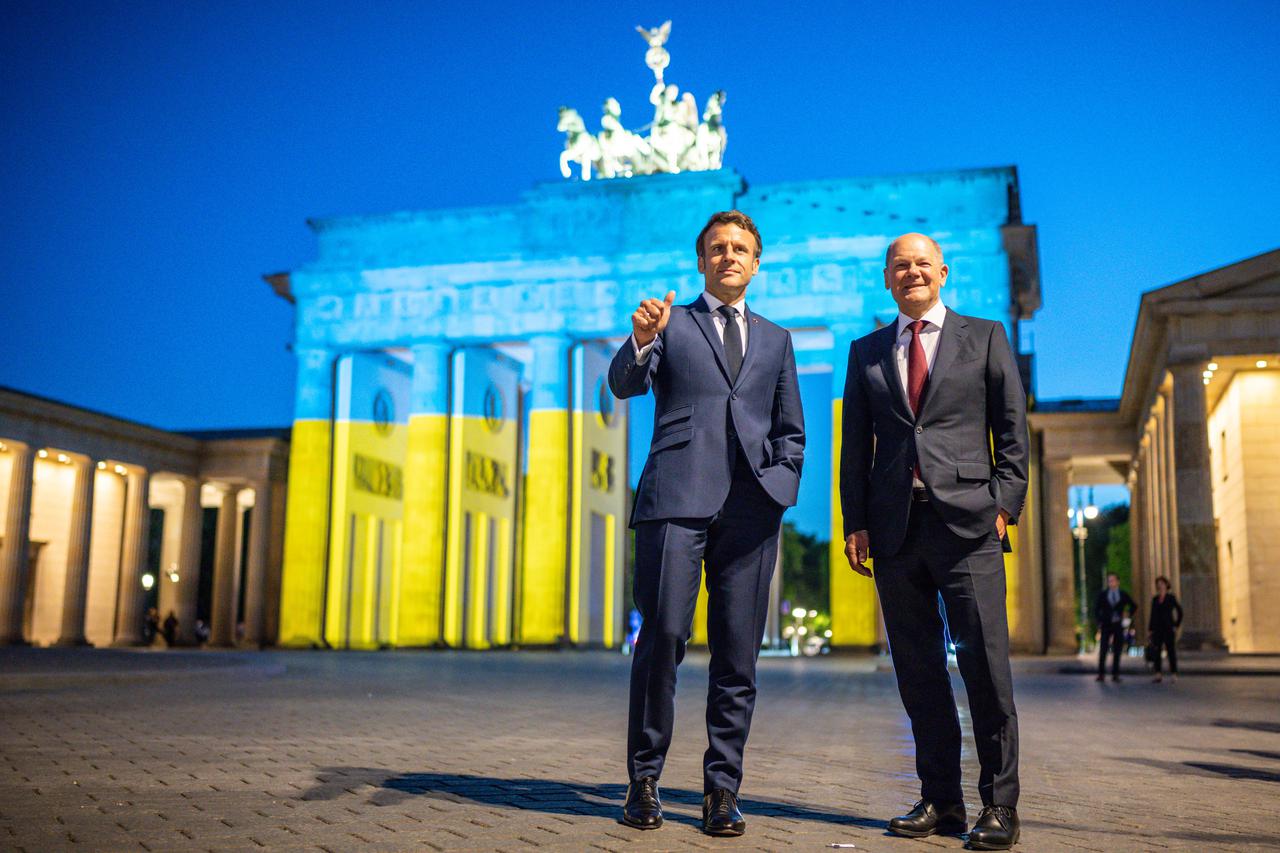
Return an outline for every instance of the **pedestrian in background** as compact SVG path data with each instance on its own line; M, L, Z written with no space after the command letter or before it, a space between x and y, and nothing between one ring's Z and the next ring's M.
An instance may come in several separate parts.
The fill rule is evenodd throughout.
M1111 572L1107 577L1107 588L1101 591L1095 605L1095 616L1099 629L1099 647L1098 668L1096 681L1104 681L1107 652L1112 652L1112 682L1119 682L1120 660L1124 645L1126 632L1136 611L1136 604L1129 594L1120 588L1119 577Z
M1154 649L1153 661L1156 672L1153 681L1159 682L1163 681L1161 649L1167 651L1171 680L1177 681L1176 633L1182 622L1183 616L1183 608L1170 590L1170 583L1167 577L1161 576L1156 579L1157 594L1153 597L1150 610L1148 646Z

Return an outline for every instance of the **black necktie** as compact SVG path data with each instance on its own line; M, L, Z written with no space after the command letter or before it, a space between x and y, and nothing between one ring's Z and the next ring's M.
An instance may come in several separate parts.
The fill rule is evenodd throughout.
M741 334L737 321L737 310L730 305L722 305L717 310L725 320L725 326L723 340L723 345L731 383L736 383L743 359L743 350Z

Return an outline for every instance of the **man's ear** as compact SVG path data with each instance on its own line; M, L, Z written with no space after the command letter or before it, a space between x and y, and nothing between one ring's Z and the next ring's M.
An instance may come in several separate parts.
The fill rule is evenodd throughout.
M703 255L699 254L697 257L697 269L700 274L705 274L705 260Z
M753 261L753 267L752 271L753 275L759 271L760 263L760 256L756 255Z
M945 264L943 264L940 269L941 275L939 282L939 287L945 286L946 282L949 272L949 267Z

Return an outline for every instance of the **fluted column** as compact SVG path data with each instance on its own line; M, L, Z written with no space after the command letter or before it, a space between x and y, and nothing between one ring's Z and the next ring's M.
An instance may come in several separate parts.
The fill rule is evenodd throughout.
M88 581L93 508L93 493L96 469L91 459L84 457L74 457L75 480L73 485L68 534L64 592L60 633L56 645L63 646L86 645L85 628L85 616Z
M1050 605L1046 643L1047 651L1052 654L1068 654L1077 650L1073 540L1068 515L1071 478L1071 461L1065 458L1045 459L1043 466L1043 514L1047 564L1045 573Z
M23 642L23 610L28 571L28 546L35 451L28 445L7 441L8 453L12 460L7 496L3 546L0 550L0 644L19 644Z
M238 489L230 485L221 485L222 499L217 518L211 628L209 644L213 646L228 647L234 644L236 613L236 545L237 539Z
M117 594L116 635L113 645L120 646L140 645L143 641L142 627L145 592L141 583L142 576L147 569L150 519L149 495L150 473L144 469L130 466L127 476L124 529Z
M1173 437L1172 451L1176 500L1176 542L1181 600L1186 612L1180 642L1190 648L1205 646L1222 647L1221 615L1219 607L1219 579L1208 443L1206 402L1200 363L1173 365L1172 433Z
M244 645L255 648L260 647L263 641L266 572L270 542L271 520L271 484L266 481L254 483L254 504L250 514L248 550L246 571L243 620L245 624Z

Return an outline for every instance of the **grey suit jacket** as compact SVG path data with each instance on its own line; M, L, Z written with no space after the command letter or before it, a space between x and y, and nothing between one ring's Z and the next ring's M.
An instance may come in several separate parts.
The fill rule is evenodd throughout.
M706 302L700 297L689 305L672 307L669 321L643 364L637 363L631 340L625 341L614 357L608 375L611 390L619 398L633 397L653 389L656 404L653 437L637 491L631 524L674 518L709 518L721 509L730 489L737 446L741 449L756 479L773 500L783 506L795 505L803 460L804 428L791 334L748 309L744 314L748 324L747 347L736 383L730 383L722 345Z
M911 415L895 360L896 322L851 343L843 402L840 490L845 536L857 530L868 530L872 555L893 556L903 545L911 501L912 473L917 461L934 507L951 530L964 539L989 535L1000 508L1008 512L1015 524L1026 497L1029 448L1025 392L1002 324L949 311L943 324L931 374L924 390L918 418Z

